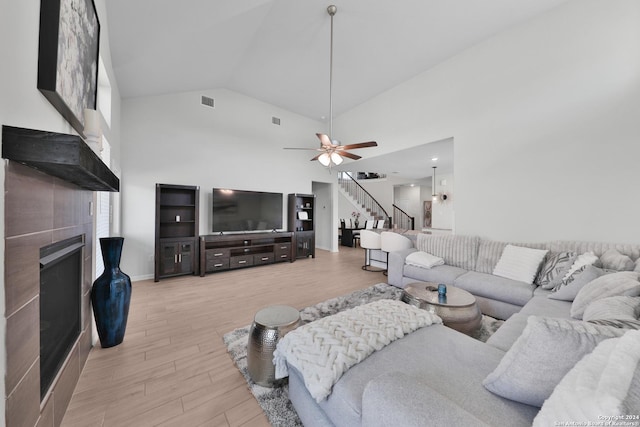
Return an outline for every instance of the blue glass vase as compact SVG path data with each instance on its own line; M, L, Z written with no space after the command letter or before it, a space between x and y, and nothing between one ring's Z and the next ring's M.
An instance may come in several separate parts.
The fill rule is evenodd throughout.
M131 294L131 281L129 276L119 269L124 238L120 237L111 237L109 238L99 238L104 265L104 273L94 281L91 293L91 299L97 330L102 348L113 347L123 342L128 316Z

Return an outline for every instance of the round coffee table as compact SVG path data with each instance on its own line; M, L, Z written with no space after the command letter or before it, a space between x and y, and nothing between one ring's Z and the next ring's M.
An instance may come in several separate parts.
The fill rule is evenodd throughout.
M480 327L482 322L482 315L473 295L462 289L451 286L447 286L446 299L440 299L437 290L439 284L428 282L418 282L407 285L404 289L401 296L401 301L426 310L439 316L445 325L460 332L470 335L477 331Z
M273 353L279 340L288 332L295 329L299 325L300 319L299 311L293 307L282 305L275 305L264 308L257 312L255 316L249 332L247 354L247 366L250 377L256 384L268 387L272 387L279 384L275 379L275 367L273 363Z

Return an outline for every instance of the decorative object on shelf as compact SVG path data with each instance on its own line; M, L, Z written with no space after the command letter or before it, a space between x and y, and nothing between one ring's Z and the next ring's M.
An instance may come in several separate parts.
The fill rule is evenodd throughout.
M122 343L125 333L128 316L131 294L131 281L129 276L121 271L119 267L124 239L120 237L112 237L108 238L99 238L104 265L104 273L94 281L91 293L91 298L97 331L103 348L112 347Z
M337 11L337 7L334 5L327 6L327 11L331 19L330 44L329 81L329 107L330 111L329 115L330 127L329 135L321 133L315 133L320 141L320 148L315 149L309 148L284 148L291 149L314 150L322 152L311 159L311 161L318 160L322 165L331 169L332 165L339 165L344 161L343 156L354 160L358 160L362 157L351 153L346 150L348 150L378 146L375 141L371 141L353 144L343 145L337 140L332 139L333 129L332 121L333 115L333 99L332 95L333 81L333 18Z
M102 137L103 135L100 123L100 117L98 111L91 109L84 109L84 129L85 141L90 148L99 156L100 156L103 149L102 142Z
M37 87L50 102L80 135L84 137L84 112L86 108L95 109L97 96L98 61L100 25L93 0L59 0L57 1L41 1Z

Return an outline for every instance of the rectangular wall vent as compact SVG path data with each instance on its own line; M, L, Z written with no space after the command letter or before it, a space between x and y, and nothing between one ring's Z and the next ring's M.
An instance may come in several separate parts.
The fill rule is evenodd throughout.
M213 108L215 107L214 103L214 99L206 96L202 96L201 99L202 106L203 105Z
M277 117L273 116L272 119L272 124L279 125L280 125L281 119Z

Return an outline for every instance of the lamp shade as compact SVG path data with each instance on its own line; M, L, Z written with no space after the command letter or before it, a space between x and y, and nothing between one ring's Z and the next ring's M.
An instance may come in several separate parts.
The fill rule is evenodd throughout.
M332 162L336 165L340 165L343 161L342 155L341 157L339 153L333 152L330 157Z
M323 153L318 157L318 161L324 166L329 166L331 159L328 153Z

